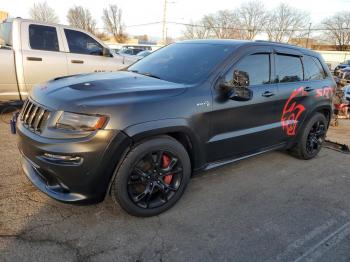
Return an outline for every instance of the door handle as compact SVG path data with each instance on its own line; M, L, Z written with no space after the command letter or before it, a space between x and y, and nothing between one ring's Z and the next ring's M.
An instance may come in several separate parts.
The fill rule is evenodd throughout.
M42 61L42 58L40 57L27 57L27 60L30 61Z
M85 62L81 60L71 60L71 63L79 64L83 64Z
M276 95L272 92L270 91L266 91L261 95L264 97L270 97Z
M309 92L313 91L314 89L310 87L304 87L304 91Z

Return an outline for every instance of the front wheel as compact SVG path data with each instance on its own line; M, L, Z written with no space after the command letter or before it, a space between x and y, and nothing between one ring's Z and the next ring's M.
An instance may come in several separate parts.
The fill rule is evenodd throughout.
M188 183L191 173L191 166L189 157L185 148L173 138L166 136L162 136L141 142L132 149L122 163L119 169L112 187L112 198L117 201L122 208L129 213L136 216L153 216L165 211L174 205L182 195Z
M305 159L306 160L314 158L319 152L325 140L328 123L327 119L324 115L320 113L316 113L308 122L305 126L300 135L295 146L291 150L292 154L296 156L301 159Z

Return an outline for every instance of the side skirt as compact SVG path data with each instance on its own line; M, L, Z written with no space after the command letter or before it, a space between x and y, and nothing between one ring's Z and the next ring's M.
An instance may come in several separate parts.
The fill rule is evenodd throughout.
M252 153L249 153L240 157L237 157L209 163L202 167L193 171L193 175L197 175L199 173L203 171L206 171L223 166L224 165L232 163L245 159L262 154L267 152L276 150L285 149L287 144L284 142L273 146L264 148L256 151Z

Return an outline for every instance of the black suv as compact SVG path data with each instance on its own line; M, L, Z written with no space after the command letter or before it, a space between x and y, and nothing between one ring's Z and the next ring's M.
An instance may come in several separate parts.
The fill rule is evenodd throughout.
M335 84L327 66L318 54L309 50L287 45L260 41L210 40L195 40L172 44L155 52L120 72L77 75L56 79L35 87L25 103L17 123L20 137L19 148L22 155L22 166L26 175L41 191L58 200L71 203L95 203L101 201L109 194L129 213L138 216L151 216L167 210L181 197L192 174L264 152L277 149L287 149L299 158L310 159L317 155L323 143L332 112L331 100Z

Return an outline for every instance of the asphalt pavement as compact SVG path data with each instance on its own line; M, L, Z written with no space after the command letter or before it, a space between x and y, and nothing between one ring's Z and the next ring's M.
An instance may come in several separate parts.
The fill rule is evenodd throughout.
M182 199L170 210L158 216L150 218L136 218L125 213L109 199L100 204L91 206L73 206L54 201L33 187L23 174L20 167L15 135L9 134L9 127L0 122L0 261L176 261L350 261L350 155L323 148L318 157L309 161L298 160L283 152L271 152L204 173L192 179ZM350 136L350 121L341 121L341 126L349 127L349 132L336 130L330 132L331 138L346 139Z

